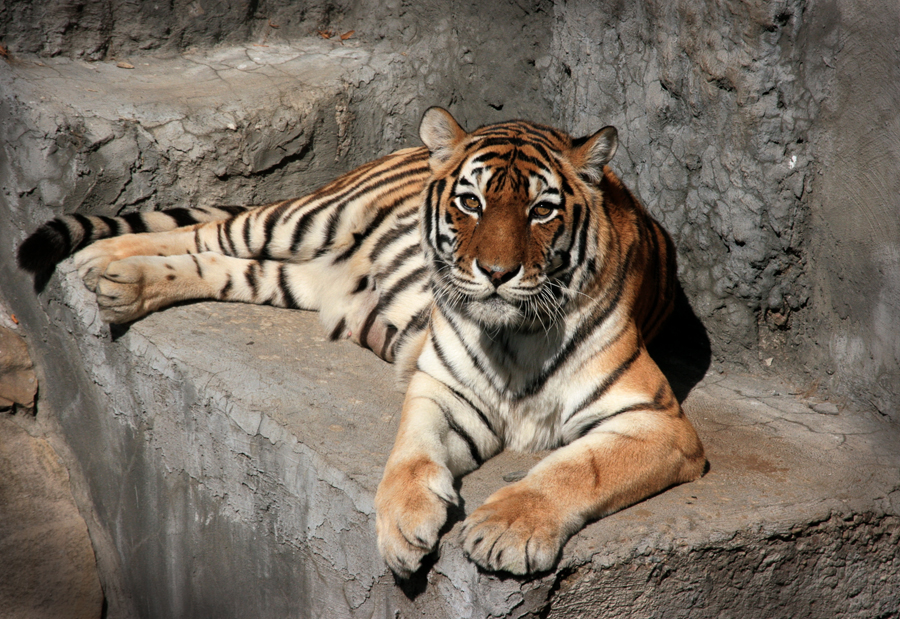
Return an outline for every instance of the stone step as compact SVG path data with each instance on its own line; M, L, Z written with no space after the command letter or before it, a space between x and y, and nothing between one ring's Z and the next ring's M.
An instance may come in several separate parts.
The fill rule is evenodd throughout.
M403 393L394 387L393 369L350 343L327 343L314 314L250 306L202 303L165 310L123 329L104 326L69 260L62 264L43 297L32 296L27 279L6 260L0 262L3 301L27 328L42 381L39 414L55 414L76 461L68 464L90 489L93 539L112 616L171 617L291 616L308 617L573 617L610 616L773 617L888 616L900 606L900 434L887 421L817 399L777 380L716 371L683 377L692 360L674 355L664 366L689 394L684 405L705 443L712 468L707 475L590 525L567 544L557 571L523 580L480 572L463 556L455 539L458 522L444 534L437 559L413 581L397 586L375 549L373 495L396 430ZM307 40L283 47L241 46L170 58L132 60L134 69L56 59L25 59L0 69L2 135L9 156L0 165L6 198L0 216L0 246L14 247L37 222L63 210L100 213L177 204L258 202L291 196L347 165L346 146L378 130L353 125L347 101L391 61L363 48ZM528 470L540 455L503 453L461 481L467 513L512 475Z
M135 57L129 62L88 62L58 58L16 58L13 63L0 65L4 112L11 120L2 131L13 152L12 165L19 195L33 197L42 205L88 213L114 214L138 208L223 203L263 203L285 195L299 195L329 180L340 166L353 138L348 103L357 86L370 82L392 56L383 54L373 62L371 50L358 45L337 45L329 41L310 39L287 45L246 45L164 57Z
M900 500L900 435L889 423L793 394L790 386L745 375L707 374L684 403L705 444L712 469L703 479L670 490L591 525L569 541L557 572L530 581L482 573L463 556L455 539L458 523L444 535L437 562L398 592L375 549L373 497L397 427L402 394L394 388L392 368L353 344L327 342L314 314L262 307L209 303L169 309L141 320L110 341L72 267L63 265L67 299L89 331L81 345L90 366L92 377L113 403L100 452L116 454L102 445L128 443L129 469L122 474L126 492L116 497L122 524L144 522L140 545L122 547L143 576L138 582L167 582L167 600L194 599L192 609L202 615L221 610L220 603L238 591L248 613L277 589L285 613L302 608L311 616L400 616L475 617L561 616L670 616L666 609L684 609L684 615L754 617L793 616L876 616L896 606L900 592L900 529L896 515ZM461 482L466 513L505 483L503 478L530 469L541 455L504 452ZM203 606L203 596L213 592L214 604ZM177 616L178 606L158 609Z

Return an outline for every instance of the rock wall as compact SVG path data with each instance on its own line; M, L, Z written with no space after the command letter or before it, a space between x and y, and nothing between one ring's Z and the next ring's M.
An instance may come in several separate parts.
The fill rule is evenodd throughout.
M876 0L866 3L790 0L743 2L593 2L573 0L554 4L553 40L548 56L537 61L556 122L584 134L606 123L619 126L623 149L612 163L674 236L679 249L680 274L688 296L709 331L718 362L737 362L755 370L766 366L811 388L830 389L900 421L900 304L900 177L896 172L900 134L898 13L897 4Z

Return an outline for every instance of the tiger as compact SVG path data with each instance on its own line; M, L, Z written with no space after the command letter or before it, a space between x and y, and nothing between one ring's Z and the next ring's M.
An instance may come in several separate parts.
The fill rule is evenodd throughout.
M71 214L47 222L23 242L18 253L19 266L38 277L71 253L86 287L95 293L101 317L109 323L127 323L177 302L201 299L246 302L317 311L331 340L349 339L396 365L406 387L397 436L375 495L376 545L386 564L401 579L411 578L435 550L452 509L461 505L455 481L503 450L553 450L520 479L501 488L461 521L457 540L468 559L488 571L527 575L553 570L568 539L589 523L676 485L701 477L707 465L701 441L647 347L672 310L676 283L675 249L671 238L608 166L619 145L614 126L579 139L548 126L521 120L489 124L468 133L447 110L432 106L423 115L418 132L424 146L402 149L351 171L305 197L254 207L179 208L112 218Z

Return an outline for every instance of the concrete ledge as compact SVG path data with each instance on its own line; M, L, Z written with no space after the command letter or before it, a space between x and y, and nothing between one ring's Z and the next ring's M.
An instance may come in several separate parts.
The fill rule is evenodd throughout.
M900 433L885 421L794 394L787 384L745 376L708 375L691 393L685 404L706 445L712 468L702 480L673 489L587 527L568 544L557 572L529 581L482 573L462 556L452 528L442 539L439 558L428 572L402 590L395 587L375 549L372 499L396 429L402 396L393 386L392 368L350 343L327 343L313 314L261 307L207 303L169 309L138 322L111 341L71 266L63 266L68 303L87 331L79 343L91 375L112 404L95 447L111 469L123 469L121 487L100 500L116 506L108 525L121 533L115 542L134 572L132 583L147 617L272 612L328 617L411 616L448 617L706 616L774 617L881 616L900 604ZM502 477L529 469L541 455L504 453L461 482L466 513L505 483Z
M3 115L12 119L3 132L19 196L34 198L47 207L90 213L109 214L155 206L222 203L263 203L288 195L300 195L332 178L353 137L348 100L355 87L373 80L379 65L371 66L371 51L356 45L341 46L321 40L300 40L293 44L265 46L249 44L181 56L158 57L144 56L129 63L72 61L65 59L18 58L13 65L0 65L0 85L4 90ZM389 62L393 56L381 54L380 62Z

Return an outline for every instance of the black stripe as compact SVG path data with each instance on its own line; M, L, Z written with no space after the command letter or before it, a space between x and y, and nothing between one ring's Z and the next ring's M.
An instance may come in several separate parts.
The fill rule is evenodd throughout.
M244 217L242 229L242 236L246 250L248 255L253 256L254 254L253 250L251 246L251 227L253 223L251 220L252 218L248 215Z
M401 278L389 289L384 292L380 297L378 305L386 309L396 296L409 287L417 280L423 278L427 273L427 267L421 266Z
M469 359L475 367L478 372L493 384L486 369L481 360L466 344L453 321L449 319L446 311L444 313L445 318L450 325L453 332L460 344L466 352ZM435 349L438 358L459 383L464 385L468 382L459 376L450 362L438 341L433 330L431 336L431 341ZM504 391L503 386L499 387L495 386L498 391Z
M122 220L112 217L106 217L105 215L101 215L96 218L105 223L109 230L105 236L118 236L126 233L129 231L122 226Z
M382 308L380 301L369 313L364 321L359 333L359 341L360 345L366 348L370 348L368 344L368 335L375 320L378 316Z
M450 412L434 399L433 401L438 405L446 420L450 430L459 436L467 445L472 459L480 466L484 461L472 436L454 420Z
M434 205L433 196L436 183L430 183L425 193L425 197L421 214L421 218L423 226L423 235L426 242L430 243L431 241L432 229L433 225L432 221Z
M62 256L65 256L74 251L72 233L69 227L60 219L53 219L45 224L46 227L56 232L61 237L62 245L60 249L64 251L57 252Z
M144 219L143 213L130 213L123 216L122 218L127 223L130 228L132 233L143 233L148 231L148 229Z
M487 417L485 413L461 393L451 387L447 386L448 389L459 399L472 409L478 416L489 431L497 438L497 434Z
M301 309L301 306L291 291L286 272L285 264L279 262L278 266L279 270L279 285L286 307L293 309Z
M351 294L357 294L366 290L369 286L370 281L368 276L363 276L359 281L357 285Z
M548 167L546 158L541 158L533 157L519 150L517 153L516 158L529 164L548 174L552 174L552 169Z
M223 222L222 227L224 230L224 237L227 242L228 246L223 248L223 250L227 250L227 255L237 256L236 246L232 238L232 229L236 222L234 217Z
M198 277L201 279L204 279L203 270L200 263L198 259L195 255L191 255L191 257L195 265Z
M94 225L88 217L78 214L73 214L72 217L78 222L82 229L82 239L77 243L77 248L83 247L93 240L92 236L94 228Z
M548 144L547 145L532 141L528 141L518 137L488 137L490 138L473 143L473 150L478 151L484 148L489 148L497 146L506 146L521 147L526 146L534 148L545 161L553 161L550 151L554 149Z
M401 202L406 200L406 196L397 200L391 205L380 210L366 228L362 232L354 233L353 238L353 243L346 249L333 259L333 263L336 264L350 258L367 238L382 224L384 220L392 211L395 206Z
M244 272L244 277L247 284L251 289L254 300L258 297L258 279L256 270L259 265L257 262L250 261L248 264Z
M409 246L395 256L383 271L385 273L394 273L398 271L402 265L408 261L411 257L419 254L421 250L421 246L417 243Z
M212 208L222 211L232 216L248 210L253 207L241 206L216 206Z
M339 225L344 205L341 205L341 208L336 208L329 217L326 227L326 232L324 240L314 254L316 258L323 255L330 249L335 237L338 225Z
M389 349L390 351L391 344L393 343L393 339L396 335L398 331L395 325L389 325L386 330L384 342L381 350L378 356L383 359L387 359L386 354Z
M165 214L173 219L177 227L183 227L197 223L196 218L192 215L190 210L185 208L175 208L171 209L167 209L163 211Z
M395 342L394 350L397 351L410 336L423 330L428 324L431 311L431 306L422 309L413 317L401 331Z
M301 214L296 223L292 236L290 251L293 255L298 251L309 229L316 214L325 209L330 204L322 204Z
M346 328L346 322L343 316L338 323L329 335L329 338L332 342L341 338Z
M611 414L596 419L579 430L577 438L581 438L585 436L608 420L625 413L639 410L658 411L665 410L669 406L663 406L651 402L647 403L640 403L620 409Z
M414 220L405 225L393 228L389 231L376 242L369 256L370 262L375 262L378 258L393 242L407 234L417 227L418 221Z
M226 274L227 280L225 284L219 292L219 298L225 300L230 292L232 288L232 279L230 274Z
M590 227L592 214L589 208L584 208L584 220L579 231L577 242L577 256L575 262L576 265L580 266L584 264L588 250L588 235Z
M286 209L291 205L291 201L285 201L272 208L268 209L265 215L263 245L260 251L260 257L268 260L271 256L269 249L272 239L272 233L276 225Z
M663 396L666 384L662 384L654 396L653 400L649 402L643 402L624 407L609 415L603 418L604 420L623 413L631 412L640 410L653 411L662 411L668 409L672 403L670 398L663 402Z

